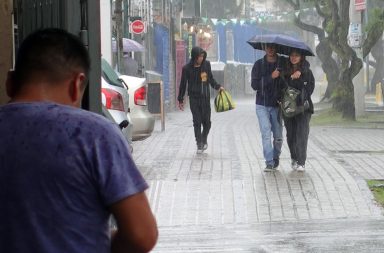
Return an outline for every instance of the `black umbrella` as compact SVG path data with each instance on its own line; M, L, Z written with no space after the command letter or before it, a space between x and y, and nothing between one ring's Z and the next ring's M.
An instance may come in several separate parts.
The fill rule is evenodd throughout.
M289 36L281 34L265 34L261 35L254 35L251 39L247 41L253 48L260 50L264 50L266 45L271 44L276 45L276 52L280 54L289 55L293 49L299 50L303 55L308 56L314 56L314 54L309 46L303 42L299 40Z

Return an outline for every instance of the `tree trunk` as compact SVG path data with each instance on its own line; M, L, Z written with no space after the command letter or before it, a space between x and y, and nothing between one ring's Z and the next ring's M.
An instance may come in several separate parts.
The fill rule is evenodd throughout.
M354 120L356 119L355 115L354 96L354 89L352 80L351 80L349 75L344 73L343 76L337 84L337 88L335 90L333 100L333 106L337 111L341 111L342 113L342 117L345 118Z
M340 0L338 4L333 0L329 0L330 6L332 6L332 19L333 29L330 30L329 37L330 41L332 41L331 46L333 51L336 52L341 61L340 68L340 72L338 85L336 91L333 95L333 104L336 109L341 111L344 118L355 120L356 118L355 114L354 91L353 79L359 72L362 67L362 60L357 57L356 53L347 43L347 38L350 21L349 16L349 12L350 0Z
M339 44L343 53L341 53L341 61L340 76L336 91L333 96L333 105L337 110L342 112L342 116L347 119L356 120L355 110L354 89L353 79L359 72L362 67L362 59L358 58L355 51L342 41L340 41ZM357 85L362 85L360 84L354 84Z
M328 84L323 99L322 97L322 101L326 99L330 99L332 94L334 90L337 86L338 78L339 74L339 70L338 66L336 62L332 57L332 50L329 44L329 41L325 39L322 39L319 43L316 49L316 53L322 63L322 68L326 75L327 80Z
M333 98L333 106L338 110L342 112L342 116L347 119L356 120L355 110L354 91L354 85L352 80L358 73L362 67L362 60L356 56L356 52L352 49L345 43L341 45L342 51L346 54L342 54L341 73L339 81L335 92Z

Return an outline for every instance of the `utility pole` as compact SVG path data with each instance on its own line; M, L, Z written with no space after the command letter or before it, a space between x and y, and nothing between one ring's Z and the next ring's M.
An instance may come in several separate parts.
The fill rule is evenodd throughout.
M117 66L118 72L122 73L123 67L123 38L122 19L122 0L116 0L115 3L115 12L114 10L115 15L116 33L116 40L117 58Z
M7 77L7 72L12 68L13 56L13 31L12 20L13 0L2 0L0 3L0 44L2 48L0 51L0 104L5 104L8 99L5 88L5 81Z
M365 112L365 97L366 89L364 85L364 69L361 69L358 74L354 77L353 82L354 86L354 90L355 112L355 116L358 117L363 116ZM356 8L354 4L350 4L349 12L350 20L351 23L358 25L362 28L361 18L361 14L356 9ZM360 44L358 48L355 48L356 53L359 58L362 58L362 53L361 42L360 40L359 44ZM358 34L360 39L361 40L361 34Z
M131 38L130 35L129 31L130 13L129 13L131 6L131 0L124 0L124 11L123 9L124 14L123 23L124 23L123 27L124 37L127 38Z
M369 66L370 68L369 61L369 54L367 54L367 56L365 58L365 63L366 67L365 74L365 82L367 86L367 91L370 92L374 91L371 86L369 80ZM364 23L363 21L361 22L365 24L364 26L365 28L368 24L369 20L368 13L369 15L369 7L368 0L364 0L366 1L365 5L366 7L364 12L362 12L362 15L364 15ZM367 36L367 32L364 32L364 40L365 40Z

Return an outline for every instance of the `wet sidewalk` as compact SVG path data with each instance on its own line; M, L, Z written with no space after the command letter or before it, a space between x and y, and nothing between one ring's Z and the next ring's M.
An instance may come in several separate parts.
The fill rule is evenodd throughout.
M196 154L191 115L190 111L169 113L166 119L165 132L161 132L158 125L152 136L146 140L134 143L134 159L150 185L148 196L159 225L160 235L158 244L153 252L351 252L351 248L363 253L365 248L372 247L367 252L384 252L384 222L381 210L375 203L364 179L384 179L384 137L382 129L360 129L312 127L308 147L308 156L305 173L292 171L290 167L289 151L285 141L283 148L279 171L274 173L263 173L264 164L259 129L252 98L243 101L239 101L236 110L223 113L212 112L212 127L208 140L208 148L204 154ZM319 242L312 236L322 238Z

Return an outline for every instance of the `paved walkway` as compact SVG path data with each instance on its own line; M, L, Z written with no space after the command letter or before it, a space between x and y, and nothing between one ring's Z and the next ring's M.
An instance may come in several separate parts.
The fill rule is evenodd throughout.
M203 154L197 155L190 111L169 113L166 119L166 131L162 132L156 129L152 136L146 140L134 143L134 157L140 169L149 183L151 188L147 192L160 229L160 240L154 252L328 252L341 252L335 247L354 238L359 238L361 249L368 245L372 245L372 241L363 240L362 235L384 239L384 230L378 231L371 229L377 224L384 224L382 217L382 210L376 205L364 179L384 179L384 129L363 129L312 127L308 147L307 169L305 173L295 172L290 169L289 149L284 142L279 171L274 173L263 173L264 163L259 130L254 108L253 100L238 101L238 107L233 111L222 113L212 112L212 127L208 140L208 150ZM303 232L326 238L333 233L344 235L345 240L329 239L323 248L313 241L303 237ZM378 244L376 252L384 252L384 242ZM345 236L352 231L356 231L352 237Z

